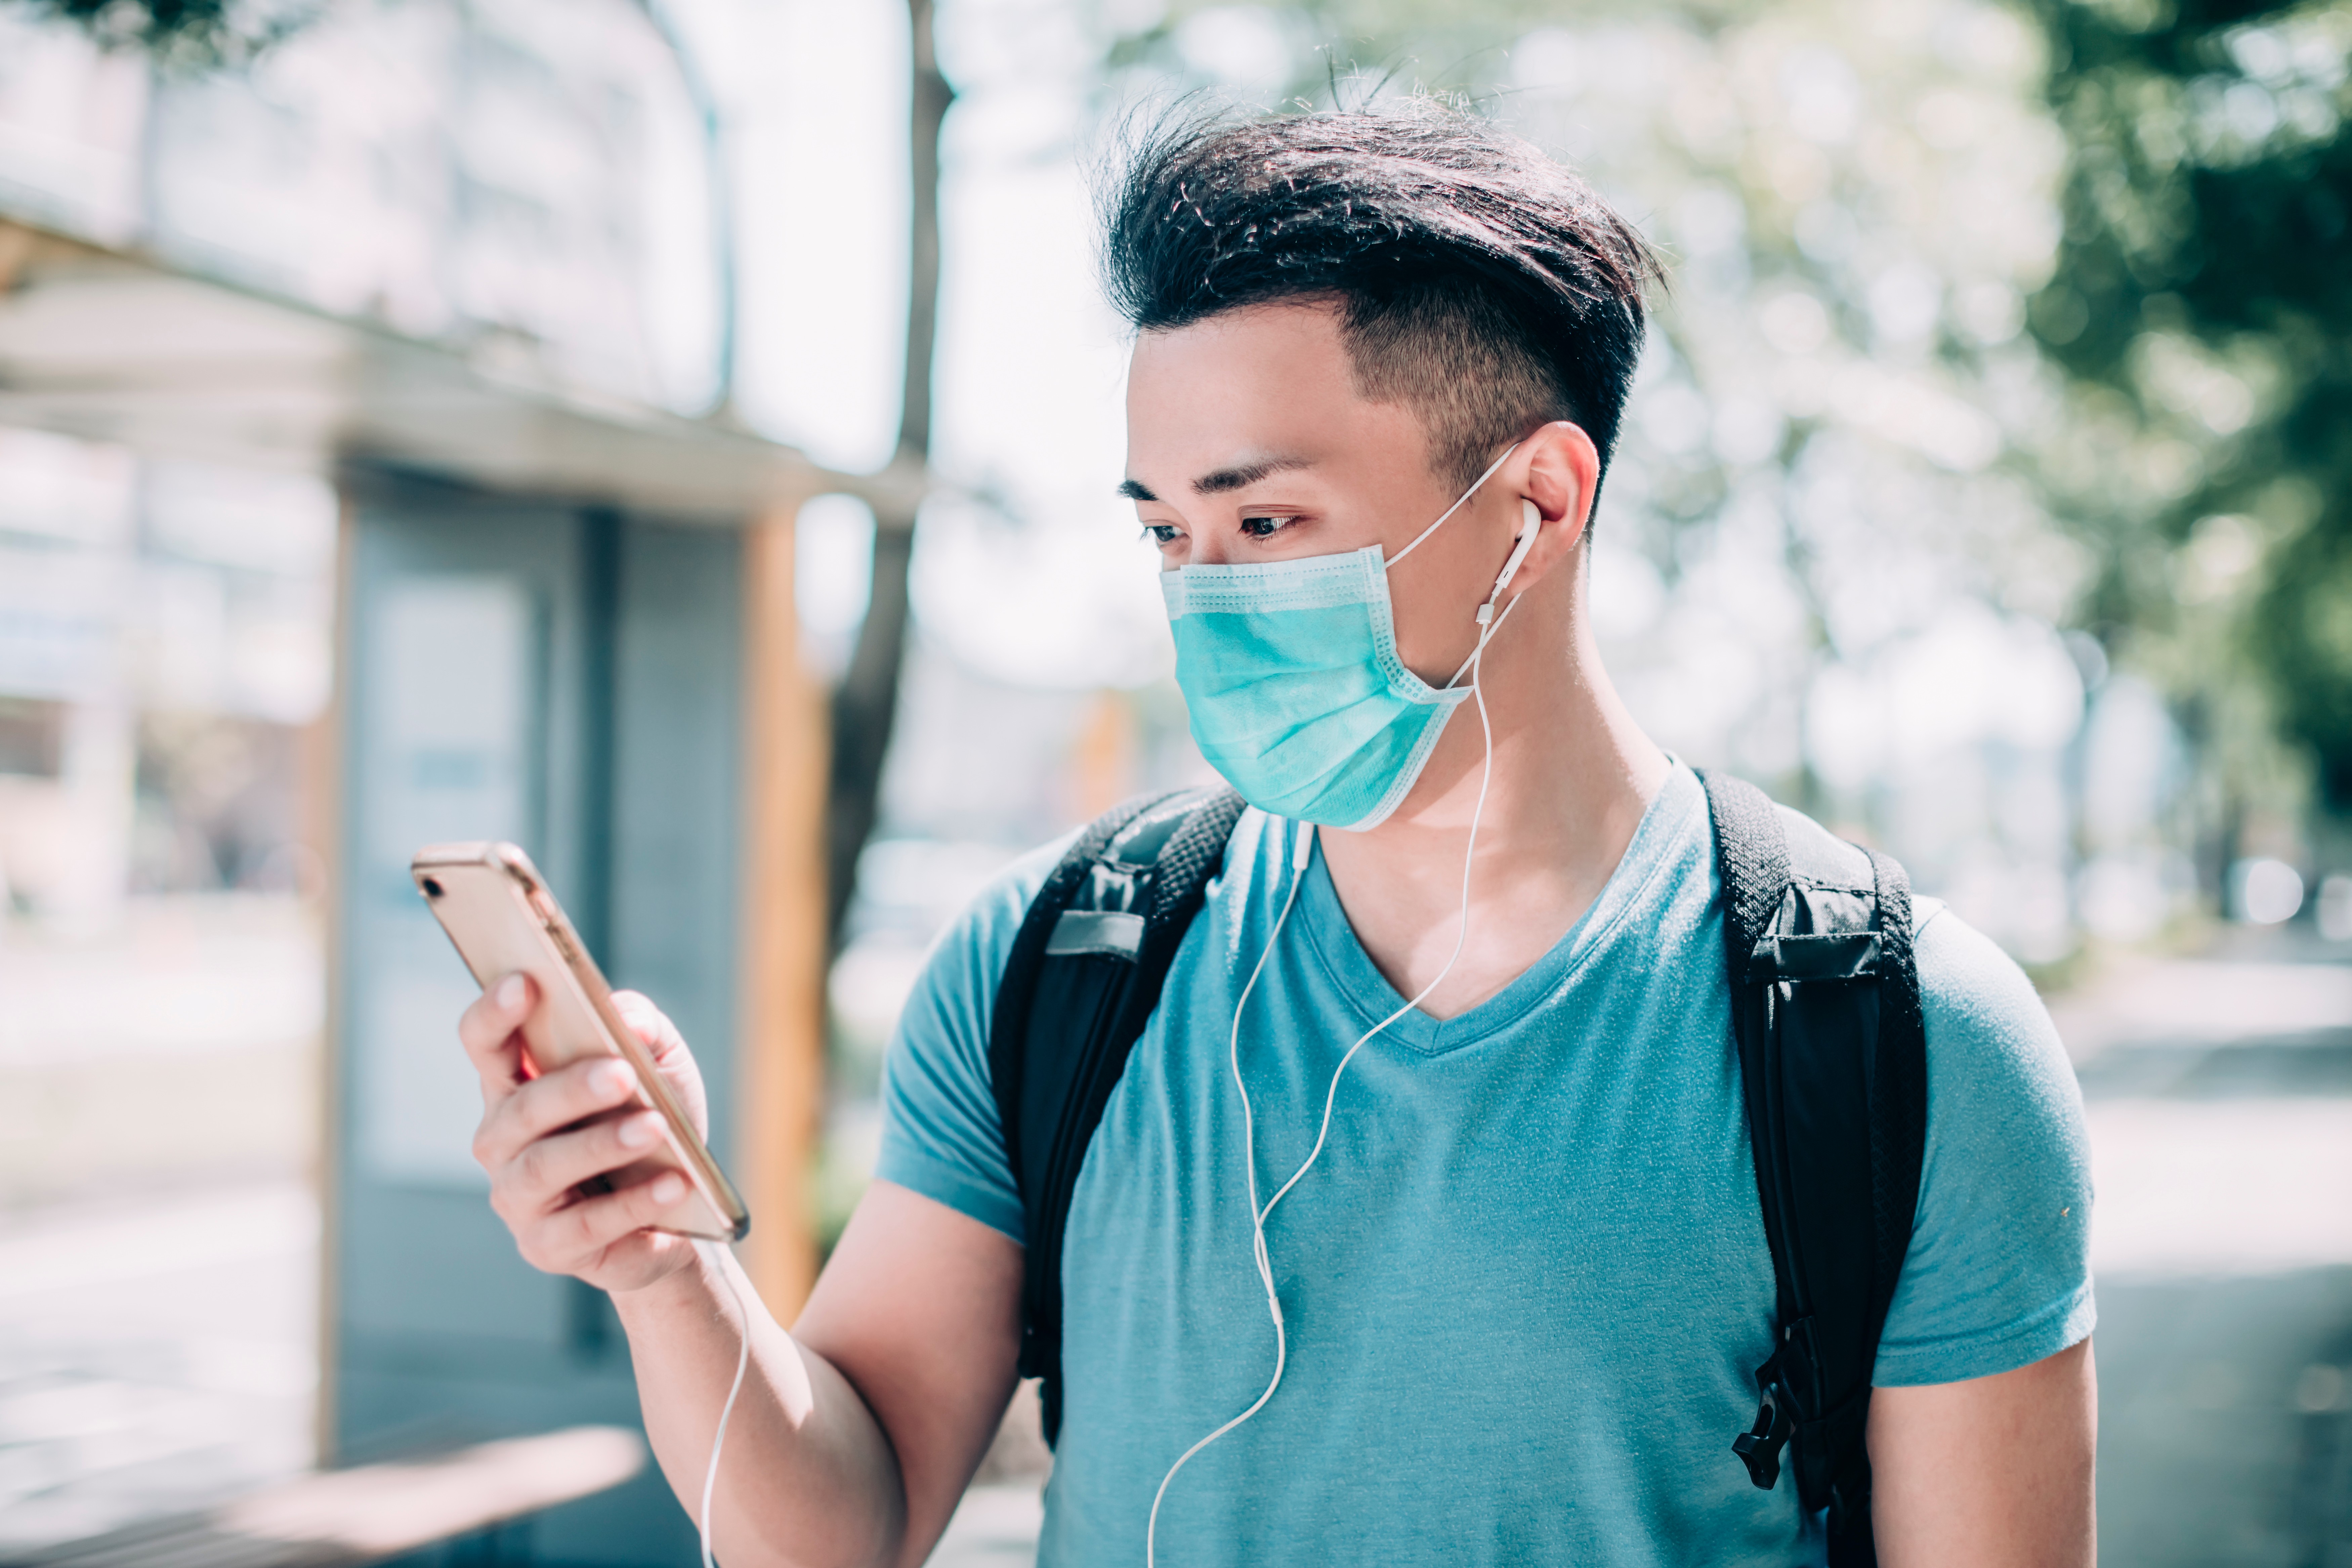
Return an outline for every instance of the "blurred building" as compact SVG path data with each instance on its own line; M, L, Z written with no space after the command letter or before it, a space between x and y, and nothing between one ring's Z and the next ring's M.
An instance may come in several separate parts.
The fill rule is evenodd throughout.
M645 6L365 0L331 7L244 71L172 77L19 11L0 12L0 873L16 924L0 954L17 1008L0 1037L0 1086L75 1135L20 1144L47 1172L0 1171L0 1205L175 1184L176 1247L142 1241L135 1208L110 1231L110 1268L152 1255L144 1378L167 1384L205 1358L171 1348L173 1320L300 1321L299 1305L208 1311L201 1183L224 1179L221 1158L155 1163L187 1122L240 1148L316 1147L325 1215L315 1451L343 1458L635 1414L634 1386L601 1297L525 1268L486 1204L467 1149L479 1099L450 1028L472 985L406 881L408 854L430 839L512 837L532 852L615 979L671 995L714 1085L714 1142L762 1219L750 1264L786 1316L813 1270L802 1189L820 1065L822 717L793 662L791 517L829 477L728 416L732 296L698 79ZM86 1532L286 1462L284 1379L268 1399L209 1414L175 1450L146 1422L139 1466L72 1434L17 1433L33 1457L0 1482L9 1542ZM549 1519L537 1549L577 1563L681 1560L692 1532L653 1477ZM62 1310L72 1269L12 1296L16 1339L46 1379L92 1377L123 1358ZM259 1028L296 1058L253 1058L259 1091L232 1100L190 1091ZM236 1408L276 1425L238 1448Z
M11 900L26 913L81 925L110 921L131 892L240 888L317 890L317 850L304 842L305 731L328 706L336 509L331 487L315 477L162 459L143 463L124 449L20 428L0 433L0 872Z
M278 730L317 718L329 699L334 463L357 458L445 467L448 444L481 445L457 411L372 409L410 429L352 429L352 379L353 344L322 321L443 347L479 381L670 409L703 408L719 391L721 290L711 251L707 148L677 62L635 7L420 5L341 6L244 76L162 77L136 52L101 54L74 31L0 14L0 287L16 289L6 349L19 367L0 426L0 867L17 902L47 914L102 917L131 889L289 882L299 860L267 825L285 822L299 747ZM145 274L94 278L131 254L154 263ZM91 395L90 372L117 378L122 395ZM229 287L194 293L172 284L196 277ZM467 468L502 467L501 454L475 450ZM297 308L254 312L256 294ZM71 261L69 238L99 247Z

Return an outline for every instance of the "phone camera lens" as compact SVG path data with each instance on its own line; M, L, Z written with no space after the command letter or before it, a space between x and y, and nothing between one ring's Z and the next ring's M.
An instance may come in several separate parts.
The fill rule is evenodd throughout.
M437 899L443 896L444 889L437 879L428 877L421 879L421 888L428 899Z

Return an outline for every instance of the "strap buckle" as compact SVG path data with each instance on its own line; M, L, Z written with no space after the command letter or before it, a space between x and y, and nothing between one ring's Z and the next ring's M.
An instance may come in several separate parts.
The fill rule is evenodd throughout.
M1772 1490L1780 1474L1782 1451L1795 1426L1787 1406L1787 1395L1779 1380L1779 1352L1757 1372L1760 1404L1752 1427L1736 1437L1731 1448L1746 1466L1754 1486L1759 1489Z

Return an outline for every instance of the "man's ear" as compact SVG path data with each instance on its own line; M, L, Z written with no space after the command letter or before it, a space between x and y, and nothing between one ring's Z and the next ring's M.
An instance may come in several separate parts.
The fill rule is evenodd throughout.
M1514 597L1542 578L1552 567L1580 552L1597 483L1600 465L1596 447L1586 431L1570 421L1554 421L1528 437L1515 464L1516 489L1524 502L1531 503L1541 515L1542 524L1537 539L1513 579L1508 593Z

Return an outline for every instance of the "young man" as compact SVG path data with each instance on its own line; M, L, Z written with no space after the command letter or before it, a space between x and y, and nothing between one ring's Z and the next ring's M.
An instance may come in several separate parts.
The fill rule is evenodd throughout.
M1183 683L1204 752L1258 807L1244 815L1088 1149L1066 1228L1063 1420L1040 1560L1175 1563L1801 1563L1823 1551L1789 1482L1759 1491L1731 1451L1774 1338L1775 1297L1732 1038L1710 816L1698 781L1643 735L1612 689L1589 629L1585 541L1642 335L1649 258L1638 237L1566 171L1480 122L1423 108L1168 131L1132 162L1110 207L1110 292L1133 323L1128 493L1163 559ZM1023 1222L989 1080L989 1016L1006 951L1059 846L1008 872L941 939L891 1047L880 1172L791 1334L757 1311L742 1325L713 1268L678 1241L639 1229L662 1194L574 1191L644 1146L645 1115L566 1130L625 1096L614 1064L520 1079L514 1033L531 1003L520 981L486 995L462 1023L489 1102L477 1149L526 1258L610 1289L629 1334L653 1444L680 1496L694 1500L743 1332L754 1360L718 1478L717 1545L727 1563L917 1564L938 1536L1007 1404L1018 1349ZM2031 985L1984 938L1926 902L1915 938L1928 1050L1928 1133L1916 1225L1878 1354L1868 1429L1878 1552L1890 1567L2089 1564L2094 1424L2085 1152L2074 1079ZM647 1002L631 1016L699 1103L687 1047ZM1306 1165L1262 1229L1250 1214ZM1222 641L1187 616L1247 620Z

